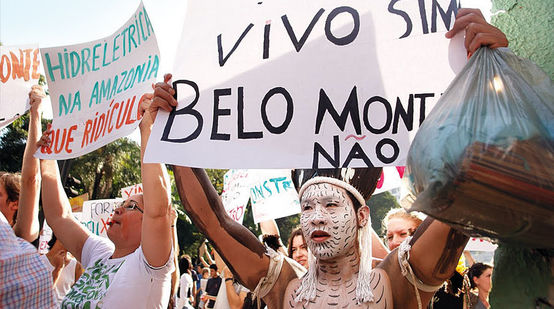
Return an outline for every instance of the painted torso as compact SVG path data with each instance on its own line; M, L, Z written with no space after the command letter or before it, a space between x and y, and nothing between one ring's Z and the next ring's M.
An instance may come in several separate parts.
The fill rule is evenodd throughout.
M367 308L376 309L393 308L390 282L385 271L381 269L373 269L371 276L371 286L374 297L374 302L358 305L356 301L356 281L357 277L353 276L350 280L343 281L339 278L332 280L326 280L318 278L316 289L316 297L314 301L299 303L295 302L298 288L301 283L301 279L295 279L290 282L285 293L285 300L282 308Z

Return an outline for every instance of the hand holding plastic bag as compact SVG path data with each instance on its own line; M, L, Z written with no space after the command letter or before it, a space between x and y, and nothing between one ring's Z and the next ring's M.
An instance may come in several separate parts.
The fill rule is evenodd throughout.
M418 198L409 209L420 211L465 230L471 234L489 237L539 248L553 248L554 244L551 235L554 225L554 90L551 79L535 65L514 55L506 48L493 50L484 47L477 50L461 73L454 80L421 126L410 148L407 163L408 178L412 194Z

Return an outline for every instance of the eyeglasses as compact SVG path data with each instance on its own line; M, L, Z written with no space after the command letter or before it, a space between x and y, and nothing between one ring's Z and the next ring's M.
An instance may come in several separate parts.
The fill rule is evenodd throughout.
M136 209L137 210L142 213L143 213L143 211L142 209L138 207L138 203L134 201L130 201L126 205L124 200L123 202L119 203L113 210L121 208L125 209L125 211L134 210Z

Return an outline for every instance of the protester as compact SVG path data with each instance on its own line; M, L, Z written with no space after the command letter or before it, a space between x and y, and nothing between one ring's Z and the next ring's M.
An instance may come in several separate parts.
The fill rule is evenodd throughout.
M308 248L304 236L300 227L298 227L292 231L289 238L287 251L289 259L291 258L307 269L309 268L308 259Z
M391 306L399 308L422 308L428 304L434 293L453 273L468 237L440 222L429 218L423 222L413 236L396 249L375 269L371 269L371 230L369 226L369 210L365 203L373 191L381 172L380 167L356 171L351 176L351 170L328 172L326 177L317 177L306 181L299 191L302 230L314 258L307 274L300 279L289 263L283 263L279 255L268 255L265 249L250 232L227 216L217 194L204 170L175 166L174 174L181 199L190 217L197 227L212 241L235 275L248 288L257 292L271 308L302 307L353 306L372 303L378 306ZM507 46L507 40L499 30L486 22L478 10L459 9L455 25L446 35L451 38L455 33L466 29L466 49L471 53L483 44L493 47ZM156 84L153 101L168 111L177 104L173 90L167 81L170 76L166 76L166 82ZM347 287L351 288L344 294L334 292ZM352 183L360 185L363 196Z
M27 141L23 157L21 175L9 173L0 172L0 210L13 228L15 235L35 244L38 248L39 225L38 218L38 209L40 186L39 160L33 157L37 149L36 143L40 137L41 127L41 106L42 100L46 95L42 87L38 85L33 85L29 94L30 108L30 115Z
M53 291L51 273L46 267L42 261L36 249L28 242L16 236L9 223L2 213L0 213L0 308L58 308Z
M197 300L195 306L195 308L199 309L203 309L205 306L206 301L204 301L202 296L205 295L205 294L207 283L210 277L210 268L208 267L203 267L201 271L202 278L198 281L200 281L200 287L197 291Z
M493 267L489 265L481 263L476 263L471 266L468 272L468 276L470 280L472 289L478 289L478 297L472 297L471 304L470 308L479 309L486 309L490 308L490 305L488 299L491 288L491 282Z
M220 288L222 279L219 274L217 264L213 264L209 266L210 272L210 277L207 282L205 290L206 293L203 296L203 301L207 303L205 308L214 308L216 299Z
M191 272L191 266L190 257L186 256L183 256L180 261L180 270L182 274L180 278L179 291L179 296L177 304L177 309L186 308L193 308L191 304L194 299L193 297L194 293L193 289L194 285Z
M67 250L60 241L56 237L53 233L51 240L48 242L49 250L47 254L41 256L43 261L52 274L53 285L57 302L61 303L66 294L70 291L73 285L79 278L83 272L81 265L75 258L71 256Z
M407 237L412 236L417 228L424 221L419 216L413 213L407 213L403 208L393 208L388 212L383 220L383 226L386 232L386 242L389 249L392 250L398 247Z
M143 164L142 158L157 111L155 103L151 105L149 100L143 100L140 111L143 117L139 126L141 135L141 174L144 194L132 196L116 207L107 234L109 240L93 235L73 217L69 203L62 187L56 161L40 160L40 166L42 177L42 199L45 216L50 227L67 248L81 263L87 269L62 302L62 308L79 307L144 308L167 308L171 287L171 274L174 269L172 250L172 239L170 211L170 186L167 172L163 164ZM50 142L49 135L51 131L49 127L41 139L41 146L47 147Z

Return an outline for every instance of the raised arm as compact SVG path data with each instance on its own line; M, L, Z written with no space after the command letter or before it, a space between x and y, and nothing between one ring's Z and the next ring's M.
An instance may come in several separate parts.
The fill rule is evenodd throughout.
M41 182L39 164L39 160L33 156L37 149L37 143L41 135L41 115L40 106L45 94L41 86L33 85L29 95L31 107L27 141L23 157L21 177L21 185L16 222L13 228L16 235L30 242L32 242L37 239L39 234L38 207Z
M491 48L506 47L508 46L508 41L504 33L499 29L487 23L479 9L461 8L456 15L456 20L451 30L446 33L446 38L452 38L457 33L461 31L465 31L465 46L470 56L481 46L487 46Z
M143 161L144 154L151 131L153 123L157 114L158 107L152 101L152 94L142 97L140 110L143 115L140 125L141 143L141 174L143 186L144 209L144 213L142 225L141 244L147 262L152 266L157 267L165 265L170 257L173 240L172 233L170 186L169 177L164 164L151 163L145 164Z
M65 247L77 260L81 261L81 255L84 244L91 233L84 227L73 217L71 207L61 183L57 162L52 160L44 160L40 159L40 167L42 179L42 201L45 218L55 234ZM49 127L43 135L40 142L41 145L48 145L50 142L49 136L52 132Z

